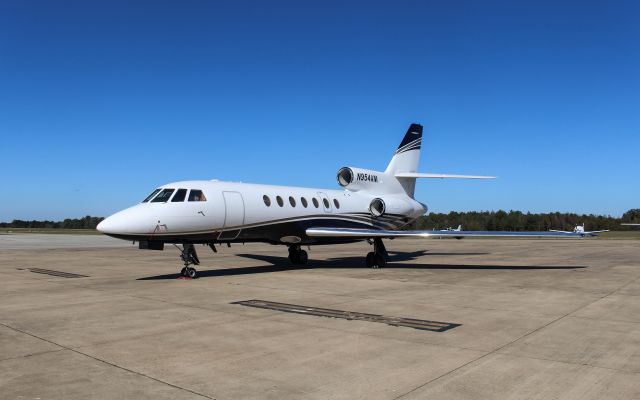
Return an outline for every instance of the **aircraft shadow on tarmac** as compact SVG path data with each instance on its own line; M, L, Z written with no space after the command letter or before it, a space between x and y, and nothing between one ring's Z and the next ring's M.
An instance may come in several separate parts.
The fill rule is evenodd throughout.
M292 265L287 257L250 254L237 254L237 256L257 260L271 264L267 266L242 267L206 270L198 270L198 278L279 272L294 270L340 268L344 269L365 268L363 257L340 257L323 260L314 260L310 259L307 265ZM412 252L389 252L389 264L383 269L450 270L564 270L583 269L587 266L510 265L488 265L466 264L420 264L410 263L394 264L394 262L412 261L427 255L485 255L490 253L428 253L424 250ZM136 280L157 280L176 279L180 275L176 273L139 278Z

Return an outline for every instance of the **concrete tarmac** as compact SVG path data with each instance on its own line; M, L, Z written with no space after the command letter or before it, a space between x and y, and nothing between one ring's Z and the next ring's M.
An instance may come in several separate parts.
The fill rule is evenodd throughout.
M311 248L308 267L293 267L286 261L286 247L256 244L221 247L216 255L208 247L197 247L201 260L199 280L176 280L180 265L177 250L147 251L105 238L58 235L1 235L0 248L0 399L360 399L640 399L640 241L632 240L387 240L392 263L385 269L365 269L363 257L372 247L365 243ZM250 299L461 324L442 333L361 320L347 320L253 308L231 303Z

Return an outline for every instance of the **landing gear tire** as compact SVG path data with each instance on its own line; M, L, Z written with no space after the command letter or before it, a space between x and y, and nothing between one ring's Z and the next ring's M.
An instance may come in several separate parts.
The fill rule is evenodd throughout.
M188 269L187 267L183 267L180 273L181 276L186 277L187 275L187 269Z
M197 278L197 271L196 269L191 267L187 267L186 270L186 275L188 278L195 279Z
M366 257L366 266L369 268L375 268L375 253L371 252L369 252Z
M289 257L288 255L289 261L293 264L298 264L298 253L295 251L291 251L290 249L289 253Z
M299 265L304 265L306 264L308 260L308 256L307 252L298 248L291 247L289 250L289 257L288 255L289 260L292 264Z
M387 263L386 258L381 254L375 254L375 264L377 267L378 268L382 268L386 267Z
M308 255L306 251L302 250L298 251L298 264L303 265L304 265L307 263L308 259Z

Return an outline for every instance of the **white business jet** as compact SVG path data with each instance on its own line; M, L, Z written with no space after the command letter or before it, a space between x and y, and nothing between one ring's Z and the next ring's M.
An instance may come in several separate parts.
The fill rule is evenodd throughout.
M445 229L440 230L440 232L458 232L462 231L462 225L458 225L458 227L454 229L455 228L450 227Z
M308 256L301 246L347 243L366 240L373 245L373 251L366 254L367 267L385 267L388 257L382 238L407 237L436 238L449 235L455 237L481 236L496 237L577 237L576 233L535 232L431 231L404 231L399 229L409 224L427 212L427 206L413 199L416 178L492 179L487 176L433 174L417 172L423 127L412 123L384 172L344 166L337 172L337 181L344 190L334 190L199 180L175 182L160 186L140 203L106 218L96 227L100 232L116 238L137 241L140 249L162 250L165 244L172 244L179 249L184 266L180 272L184 276L195 278L198 272L190 265L198 265L199 261L194 244L208 244L215 253L217 244L240 242L263 242L286 245L289 249L289 260L294 264L306 264Z
M581 225L577 225L575 226L573 231L551 230L549 231L551 232L564 233L574 233L583 236L590 236L588 237L599 236L596 234L600 233L609 232L609 230L585 231L585 225L584 223Z

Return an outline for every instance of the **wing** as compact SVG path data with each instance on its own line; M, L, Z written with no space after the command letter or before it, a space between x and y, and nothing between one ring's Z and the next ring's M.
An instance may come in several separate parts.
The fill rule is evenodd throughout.
M550 229L549 232L554 232L569 233L574 233L570 231L554 230Z
M596 231L592 231L584 232L587 234L594 234L598 233L609 232L609 230L600 230Z
M335 228L312 227L306 230L306 234L311 237L330 237L353 238L360 238L364 239L371 238L401 238L405 237L424 238L451 237L461 238L466 237L539 237L564 238L577 238L587 236L592 236L587 233L582 234L571 232L552 232L548 231L542 232L519 232L497 231L409 231L387 230L363 229Z

